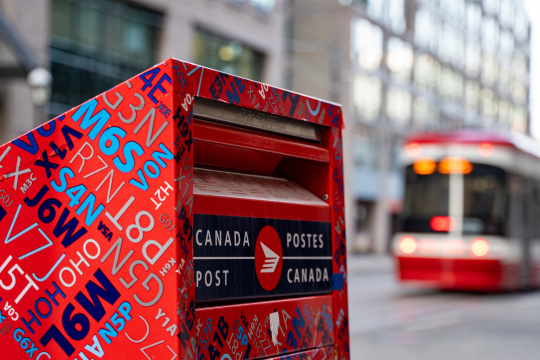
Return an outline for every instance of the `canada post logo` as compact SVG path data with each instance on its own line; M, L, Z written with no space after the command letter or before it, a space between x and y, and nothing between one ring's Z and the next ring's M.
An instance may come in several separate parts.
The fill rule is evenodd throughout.
M267 225L262 228L257 238L255 253L255 267L258 280L261 285L265 290L270 291L276 287L280 279L282 270L283 260L283 255L281 243L279 236L275 229L271 225Z

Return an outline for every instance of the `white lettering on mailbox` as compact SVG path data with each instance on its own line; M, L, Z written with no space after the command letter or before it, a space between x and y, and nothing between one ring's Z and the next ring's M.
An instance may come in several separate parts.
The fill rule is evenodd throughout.
M321 269L319 268L305 268L297 269L290 268L287 273L287 279L289 283L296 283L319 282L328 282L329 280L328 272L326 268Z

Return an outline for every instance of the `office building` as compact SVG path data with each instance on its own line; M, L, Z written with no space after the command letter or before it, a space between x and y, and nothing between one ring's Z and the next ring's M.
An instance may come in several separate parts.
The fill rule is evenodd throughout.
M161 60L174 57L283 87L286 62L285 40L286 10L284 0L140 0L136 1L112 0L0 0L0 10L35 59L36 63L50 70L53 77L50 102L44 109L33 109L29 87L24 77L2 80L0 86L0 141L4 142L20 135L48 118L54 117L146 69Z
M292 7L291 86L293 90L340 101L347 115L348 136L345 148L352 161L345 166L353 202L349 216L348 238L353 248L362 251L386 252L394 214L400 210L402 194L402 171L398 161L398 154L406 136L412 132L472 128L503 129L529 134L529 85L530 23L522 0L339 0L341 7L332 0L295 0ZM333 85L323 91L325 81ZM310 77L307 69L318 76Z

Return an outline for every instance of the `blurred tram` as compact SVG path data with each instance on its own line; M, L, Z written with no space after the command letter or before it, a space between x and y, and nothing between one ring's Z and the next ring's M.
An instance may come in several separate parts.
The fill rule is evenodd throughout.
M392 241L393 252L397 259L399 276L402 281L411 281L442 289L481 291L501 291L534 288L540 286L540 144L524 135L493 133L473 131L421 134L409 138L403 156L406 164L405 175L406 180L403 209L398 219L398 230Z

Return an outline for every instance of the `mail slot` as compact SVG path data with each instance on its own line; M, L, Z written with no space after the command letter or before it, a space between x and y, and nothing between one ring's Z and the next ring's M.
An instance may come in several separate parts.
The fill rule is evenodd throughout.
M349 358L349 350L343 171L341 134L342 122L341 106L171 58L158 65L0 147L0 288L0 328L3 356L16 359L189 359L263 359L289 356L294 359Z

